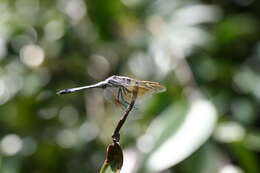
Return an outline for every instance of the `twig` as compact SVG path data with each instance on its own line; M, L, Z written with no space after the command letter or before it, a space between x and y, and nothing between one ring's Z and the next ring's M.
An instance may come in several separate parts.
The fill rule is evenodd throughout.
M120 130L125 122L127 118L135 103L136 97L137 99L138 87L135 87L133 90L132 94L131 103L130 103L125 111L124 115L123 116L118 123L116 127L112 136L112 139L114 143L118 143L120 139Z

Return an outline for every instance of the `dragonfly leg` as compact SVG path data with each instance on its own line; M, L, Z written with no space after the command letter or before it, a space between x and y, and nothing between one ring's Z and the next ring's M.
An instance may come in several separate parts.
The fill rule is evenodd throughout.
M125 100L124 95L126 95L127 94L125 90L123 90L127 88L124 87L120 87L119 90L120 94L119 92L120 96L120 98L122 103L124 107L126 107L131 103L129 103Z
M117 95L117 100L119 103L121 92L121 88L119 88Z
M122 91L123 89L124 94L128 94L125 92L131 93L131 91L126 88L127 87L122 86Z
M120 86L117 94L117 102L119 103L125 108L129 105L124 102L126 102L123 97L122 93L122 89Z

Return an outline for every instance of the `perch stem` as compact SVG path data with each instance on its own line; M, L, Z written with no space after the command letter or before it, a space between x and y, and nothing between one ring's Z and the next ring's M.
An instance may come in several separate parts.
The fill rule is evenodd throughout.
M123 116L118 123L116 127L112 136L112 138L113 142L118 143L120 140L120 130L124 124L130 112L133 108L135 103L136 97L137 99L138 87L135 87L133 92L132 94L131 103L130 103L125 111Z

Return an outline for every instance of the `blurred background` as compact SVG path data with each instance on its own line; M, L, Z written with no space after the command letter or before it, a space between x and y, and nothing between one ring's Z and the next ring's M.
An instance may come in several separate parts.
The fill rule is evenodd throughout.
M150 97L131 113L121 132L121 145L124 150L124 164L122 172L129 173L260 173L260 125L259 109L260 103L260 21L260 3L256 0L118 0L111 1L94 0L0 0L0 169L0 173L73 173L98 172L105 158L106 147L111 141L111 135L123 110L106 101L100 89L60 96L55 94L58 89L69 88L96 83L112 75L122 75L140 79L160 82L167 87L167 91Z

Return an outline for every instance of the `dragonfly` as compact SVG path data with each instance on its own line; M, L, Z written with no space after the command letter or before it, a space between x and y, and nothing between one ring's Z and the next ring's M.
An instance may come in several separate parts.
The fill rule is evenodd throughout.
M117 105L123 106L125 108L131 103L133 94L136 90L136 99L142 98L143 97L147 95L151 95L157 93L163 92L167 89L164 86L157 82L147 81L143 80L139 80L128 77L122 76L113 75L105 80L92 85L90 85L79 87L61 90L56 93L59 94L65 94L72 93L83 90L87 89L96 88L100 88L104 89L105 93L106 96L108 96L107 98L113 102Z

